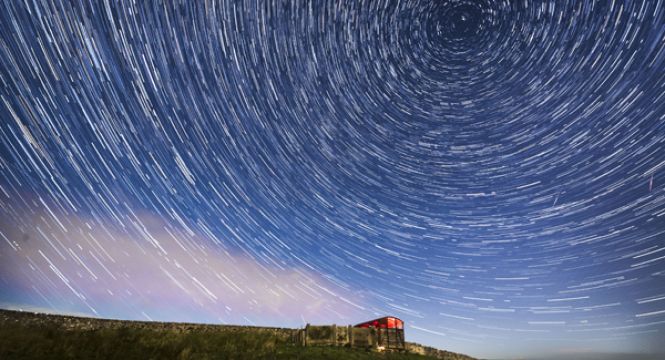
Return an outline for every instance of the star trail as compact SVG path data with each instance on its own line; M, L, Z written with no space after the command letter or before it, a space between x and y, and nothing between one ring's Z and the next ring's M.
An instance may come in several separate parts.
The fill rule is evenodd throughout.
M389 314L405 320L407 340L481 357L660 352L665 338L665 0L565 1L459 0L369 1L111 1L19 0L0 3L0 306L103 317L297 327L307 322L351 324Z

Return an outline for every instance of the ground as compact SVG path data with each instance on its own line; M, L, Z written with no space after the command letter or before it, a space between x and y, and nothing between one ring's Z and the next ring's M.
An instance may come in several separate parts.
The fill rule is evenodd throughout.
M428 360L436 358L412 354L381 354L357 349L302 347L294 345L276 335L266 332L260 333L250 329L234 331L200 331L194 330L184 331L160 327L155 329L133 327L129 321L127 327L87 329L66 328L52 321L36 322L32 316L33 321L0 320L0 359L121 359L125 360L138 359L268 359L333 359L368 360L376 359L395 360Z

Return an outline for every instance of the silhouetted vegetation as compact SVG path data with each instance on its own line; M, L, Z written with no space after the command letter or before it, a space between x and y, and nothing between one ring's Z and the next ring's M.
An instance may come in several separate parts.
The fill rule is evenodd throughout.
M419 346L421 352L432 356L425 356L414 353L377 353L356 348L334 347L304 347L297 345L297 329L204 324L152 322L99 319L12 311L0 309L0 360L21 359L120 359L125 360L142 359L226 359L230 360L253 359L280 360L292 359L333 360L435 360L476 360L461 354L457 354L413 344L414 348Z
M423 360L431 358L413 354L381 354L345 348L319 347L302 347L291 344L269 333L257 333L250 330L233 332L207 332L203 333L129 328L84 330L72 329L66 330L52 324L45 324L41 326L4 323L0 328L0 359L121 359L125 360L138 359L299 359L345 359L362 360L366 359L407 360Z

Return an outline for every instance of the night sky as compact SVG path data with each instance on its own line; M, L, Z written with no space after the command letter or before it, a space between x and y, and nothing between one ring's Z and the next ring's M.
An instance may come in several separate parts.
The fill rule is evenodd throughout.
M665 342L665 0L566 1L468 0L390 1L198 1L6 0L0 6L0 307L111 318L299 327L305 324L352 324L389 314L405 320L407 340L480 357L575 357L614 353L658 353Z

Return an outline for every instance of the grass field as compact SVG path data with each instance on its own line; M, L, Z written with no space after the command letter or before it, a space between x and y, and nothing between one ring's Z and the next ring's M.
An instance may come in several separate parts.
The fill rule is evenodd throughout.
M125 360L140 359L312 359L334 359L369 360L374 359L397 360L426 360L435 358L412 354L383 354L354 349L336 348L299 347L285 342L274 335L255 333L250 331L228 332L181 332L169 330L135 329L130 327L114 329L80 330L66 330L51 324L36 325L32 324L27 325L19 323L0 323L0 359L121 359Z

